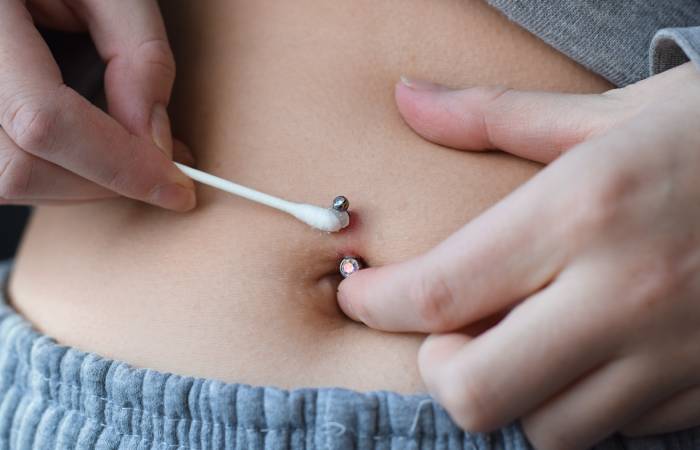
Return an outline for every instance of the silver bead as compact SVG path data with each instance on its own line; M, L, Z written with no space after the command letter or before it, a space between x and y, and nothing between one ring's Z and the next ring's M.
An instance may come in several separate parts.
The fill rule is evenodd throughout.
M359 260L353 257L344 257L339 264L339 268L341 275L345 278L362 269L362 265Z
M332 207L333 209L340 212L347 211L349 207L349 202L347 198L343 196L338 196L333 200Z

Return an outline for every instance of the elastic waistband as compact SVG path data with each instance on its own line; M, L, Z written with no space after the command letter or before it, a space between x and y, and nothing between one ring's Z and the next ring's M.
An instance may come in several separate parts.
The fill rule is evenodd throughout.
M465 433L454 424L443 409L425 395L405 396L389 392L362 393L334 388L283 390L275 388L223 383L215 380L189 377L132 367L127 364L61 345L32 329L31 325L7 304L4 295L0 300L0 448L22 449L75 448L84 449L296 449L309 448L328 449L417 448L421 449L516 450L530 449L517 423L493 433L475 434ZM9 267L6 263L0 269L0 280L4 279Z

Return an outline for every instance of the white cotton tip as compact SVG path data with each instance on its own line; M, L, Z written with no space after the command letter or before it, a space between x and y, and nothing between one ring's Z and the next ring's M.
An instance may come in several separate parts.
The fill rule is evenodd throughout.
M328 232L337 232L349 225L349 214L345 211L337 211L331 208L323 208L318 206L307 204L295 204L293 210L288 212L296 218L314 228Z
M337 232L349 225L349 214L345 211L338 211L332 208L324 208L313 205L295 203L258 191L181 164L175 163L180 170L191 178L202 183L229 193L243 197L255 202L260 203L290 214L299 220L319 230L330 232ZM347 199L342 197L345 203L347 209Z

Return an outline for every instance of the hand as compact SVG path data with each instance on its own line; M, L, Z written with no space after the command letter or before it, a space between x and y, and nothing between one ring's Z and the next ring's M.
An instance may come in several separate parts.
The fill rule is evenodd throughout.
M0 0L0 164L0 203L36 203L44 201L66 201L102 198L119 194L173 210L183 211L195 207L194 184L171 163L172 141L166 108L174 78L174 62L156 0L129 0L109 1L87 0ZM74 31L87 27L103 59L107 61L105 87L110 116L64 85L57 66L34 24L33 19L52 27Z
M349 316L379 330L432 332L419 352L419 368L429 390L459 424L469 431L488 431L520 418L527 436L538 449L584 449L619 429L630 435L659 433L700 425L700 73L690 63L626 88L595 95L573 95L476 88L455 91L411 80L396 86L396 97L401 113L412 128L433 142L464 150L500 149L535 161L554 162L524 185L430 251L405 262L360 271L339 284L339 304ZM478 336L468 336L463 327L501 313L505 318Z

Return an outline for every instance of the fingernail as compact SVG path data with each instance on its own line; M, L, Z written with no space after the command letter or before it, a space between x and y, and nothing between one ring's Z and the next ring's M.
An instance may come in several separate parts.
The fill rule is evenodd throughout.
M151 199L152 203L167 209L182 212L188 211L192 209L196 206L196 197L195 192L191 189L187 188L173 182L172 184L162 185L154 189Z
M169 117L166 109L163 104L158 103L153 106L151 116L151 131L154 144L158 147L170 158L172 157L173 143Z
M402 84L410 89L418 91L440 91L449 89L446 86L428 81L411 78L403 75L399 78Z

